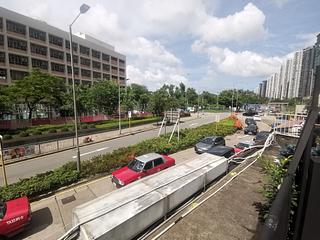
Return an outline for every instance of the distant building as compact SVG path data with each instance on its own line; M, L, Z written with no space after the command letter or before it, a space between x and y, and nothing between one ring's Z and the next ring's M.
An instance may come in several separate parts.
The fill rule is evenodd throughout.
M311 96L311 94L314 78L314 69L315 51L315 47L309 47L303 50L303 54L301 72L301 76L299 88L299 92L298 96L302 98Z
M266 90L267 84L267 80L263 80L265 81L262 81L261 93L260 96L262 97L266 97Z
M0 7L0 84L5 85L9 85L15 80L20 80L25 76L34 68L38 68L46 72L64 79L68 83L72 83L70 56L70 50L69 33L49 25L42 21L36 20L6 9ZM90 84L97 80L111 80L125 86L126 72L126 57L122 54L116 52L113 46L83 34L79 36L73 36L73 44L75 79L75 83Z

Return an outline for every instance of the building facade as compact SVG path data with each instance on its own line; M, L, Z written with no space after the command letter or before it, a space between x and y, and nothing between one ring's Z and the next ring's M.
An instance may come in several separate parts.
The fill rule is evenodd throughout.
M299 90L299 97L303 98L304 97L308 97L311 95L312 87L314 76L314 69L315 51L315 47L313 46L307 48L303 50L303 54L301 72L301 76Z
M55 76L65 79L66 83L72 83L70 50L69 33L49 25L42 21L36 20L6 9L0 7L0 85L8 85L15 81L21 79L25 76L34 68L38 68ZM115 51L114 47L108 44L84 34L79 35L73 35L73 46L75 83L80 84L87 84L91 85L94 81L105 80L111 80L122 85L126 85L126 56Z

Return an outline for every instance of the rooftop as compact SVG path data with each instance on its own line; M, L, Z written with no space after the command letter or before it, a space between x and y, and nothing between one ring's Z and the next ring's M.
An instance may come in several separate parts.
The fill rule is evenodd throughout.
M162 158L162 155L161 155L157 153L150 153L140 156L136 157L136 159L144 163L145 163L158 158Z

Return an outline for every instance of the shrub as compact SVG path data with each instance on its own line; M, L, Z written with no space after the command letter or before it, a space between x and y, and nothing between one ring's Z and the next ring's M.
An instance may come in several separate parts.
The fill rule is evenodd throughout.
M88 129L88 125L86 124L82 124L81 127L81 129Z
M34 130L33 132L32 130L32 135L42 135L42 132L39 130Z
M66 126L62 128L61 127L61 132L68 132L69 130L70 129Z
M3 140L9 140L13 138L12 135L4 135L3 138Z
M22 132L18 135L21 137L28 137L29 135L29 133L27 132Z
M48 133L57 133L57 130L55 129L49 129Z

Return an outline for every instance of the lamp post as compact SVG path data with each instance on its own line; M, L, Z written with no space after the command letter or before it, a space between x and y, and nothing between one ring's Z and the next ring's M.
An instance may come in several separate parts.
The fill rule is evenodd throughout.
M6 188L7 184L7 179L5 167L3 153L3 138L1 134L0 137L0 160L2 167L3 176L4 180L4 185Z
M73 21L69 26L69 37L70 47L71 67L72 81L73 99L74 115L75 135L76 139L77 157L77 171L80 171L80 151L79 146L78 127L77 116L76 99L75 86L74 67L73 57L73 53L72 30L72 26L79 17L82 13L83 14L88 11L90 7L88 5L84 4L82 4L80 8L80 11L76 17Z

